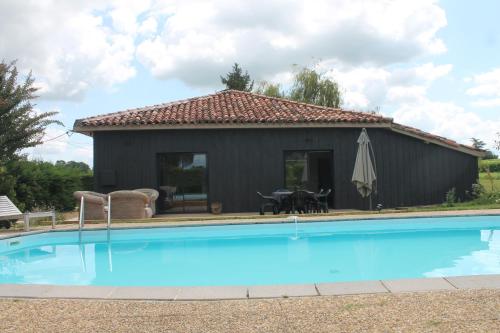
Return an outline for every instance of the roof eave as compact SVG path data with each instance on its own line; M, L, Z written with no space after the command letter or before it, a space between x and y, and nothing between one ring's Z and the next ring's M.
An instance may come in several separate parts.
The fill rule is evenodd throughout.
M151 124L116 126L82 126L75 122L73 129L74 132L90 135L94 132L113 131L153 130L209 129L248 129L271 128L361 128L365 127L370 128L388 128L392 125L387 122L318 122L296 123L205 123L183 124L161 124L155 125Z

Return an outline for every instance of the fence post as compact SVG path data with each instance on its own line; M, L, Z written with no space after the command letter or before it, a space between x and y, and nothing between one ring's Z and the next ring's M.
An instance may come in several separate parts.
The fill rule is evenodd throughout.
M56 219L56 214L54 209L52 212L52 229L55 229Z
M27 212L23 214L24 222L24 231L30 231L29 220L29 212Z

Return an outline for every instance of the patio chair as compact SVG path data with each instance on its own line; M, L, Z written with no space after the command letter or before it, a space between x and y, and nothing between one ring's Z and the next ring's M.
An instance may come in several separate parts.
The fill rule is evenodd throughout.
M292 205L292 213L298 212L299 213L308 213L311 207L311 203L312 193L304 190L297 190L299 191L294 191L290 196L291 201Z
M137 191L143 193L147 195L149 200L148 204L151 209L153 217L155 214L156 216L156 200L157 200L159 196L159 192L157 190L148 188L143 188L139 189L136 189L133 191Z
M145 194L137 191L121 190L121 191L110 192L111 200L111 219L141 219L148 218L152 217L152 211L150 207L148 207L149 197Z
M257 192L257 193L261 198L263 201L260 207L259 211L260 215L264 215L265 214L265 210L268 206L269 207L271 208L274 215L275 215L279 213L279 202L275 197L271 196L264 196L261 192Z
M317 208L318 212L321 212L328 213L329 209L328 207L328 203L327 198L328 200L328 196L331 192L331 189L326 190L328 191L323 192L322 188L319 193L316 195L317 203Z
M84 220L105 220L106 216L105 207L107 203L107 195L95 192L89 191L76 191L73 195L79 204L81 202L81 198L84 197Z
M76 191L78 192L89 195L100 197L103 198L107 203L108 197L108 195L107 194L91 191Z

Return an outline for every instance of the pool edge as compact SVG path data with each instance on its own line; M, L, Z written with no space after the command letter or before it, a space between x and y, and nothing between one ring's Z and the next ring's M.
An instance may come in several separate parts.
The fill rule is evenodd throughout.
M343 216L305 217L299 220L298 223L331 222L363 221L376 220L385 220L425 218L447 218L460 217L483 216L500 216L500 213L495 208L494 212L482 211L467 211L466 209L462 215L461 211L439 212L397 213L386 213L358 216L354 215L350 216ZM144 229L165 228L203 227L218 226L252 225L259 224L272 224L293 223L286 217L282 219L260 220L225 220L221 223L215 223L206 221L198 223L174 222L170 225L133 225L129 226L125 225L115 226L111 225L110 230ZM79 231L78 226L73 226L75 228L35 230L26 232L22 231L16 233L5 235L0 235L0 241L13 238L31 235L54 232L70 232ZM81 229L82 232L89 231L97 231L108 230L109 228L100 226Z
M383 293L388 294L418 292L449 291L476 289L500 289L500 274L486 275L454 276L448 277L384 280L303 284L248 286L218 286L196 287L130 287L98 286L73 286L0 284L0 298L31 299L77 299L100 300L131 300L154 301L205 301L230 300L280 298L301 297L316 297Z

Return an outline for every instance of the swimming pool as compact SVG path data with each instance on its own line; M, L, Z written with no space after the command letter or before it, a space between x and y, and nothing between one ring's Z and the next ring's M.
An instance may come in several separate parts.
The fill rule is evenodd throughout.
M49 232L0 240L0 283L30 284L127 286L202 286L288 284L468 275L500 273L500 216L473 216L469 217L446 217L299 223L297 233L293 223L126 229Z

